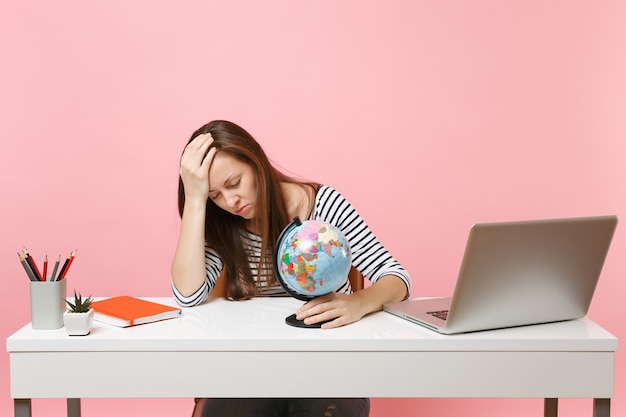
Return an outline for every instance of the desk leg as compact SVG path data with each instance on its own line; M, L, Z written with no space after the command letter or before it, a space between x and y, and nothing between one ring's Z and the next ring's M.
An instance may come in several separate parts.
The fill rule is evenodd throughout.
M31 404L31 399L14 399L14 417L32 417Z
M81 407L80 398L67 398L67 416L70 417L81 417Z
M610 399L605 399L595 398L593 408L593 417L610 417Z
M558 413L558 398L545 398L544 401L544 417L557 417Z

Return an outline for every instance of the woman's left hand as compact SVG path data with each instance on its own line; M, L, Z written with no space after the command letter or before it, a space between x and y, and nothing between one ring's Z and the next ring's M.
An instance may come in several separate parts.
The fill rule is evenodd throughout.
M322 329L326 329L335 328L355 322L361 319L367 312L364 308L357 295L353 294L331 293L309 301L296 311L296 319L303 320L305 324L313 324L328 321L322 325Z
M403 300L407 295L407 287L399 277L391 275L381 277L375 284L352 294L331 293L309 301L297 310L296 315L297 320L304 320L304 324L313 324L323 322L322 329L329 329L343 326L358 321L369 313L382 310L384 303Z

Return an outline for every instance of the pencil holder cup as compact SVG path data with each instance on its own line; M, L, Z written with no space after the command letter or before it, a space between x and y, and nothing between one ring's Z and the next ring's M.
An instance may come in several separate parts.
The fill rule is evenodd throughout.
M30 281L30 288L31 325L33 329L42 330L58 329L63 327L63 314L66 309L66 279L50 282L42 281Z

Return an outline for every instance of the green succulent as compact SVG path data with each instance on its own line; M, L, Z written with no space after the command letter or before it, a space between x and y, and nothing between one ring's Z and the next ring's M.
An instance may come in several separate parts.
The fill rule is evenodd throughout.
M79 313L83 313L88 312L93 301L90 295L87 299L83 299L80 293L77 295L74 289L74 304L66 300L67 305L68 304L70 312Z

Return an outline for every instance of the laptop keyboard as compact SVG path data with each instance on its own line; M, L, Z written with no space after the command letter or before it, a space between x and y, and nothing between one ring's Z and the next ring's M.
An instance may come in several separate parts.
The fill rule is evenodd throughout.
M432 311L426 313L442 320L447 320L448 310L442 310L438 311Z

